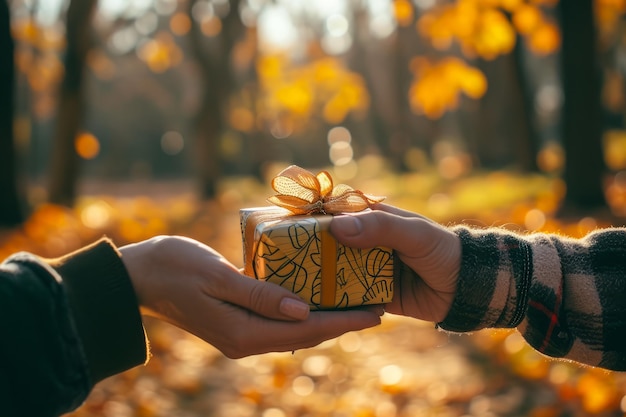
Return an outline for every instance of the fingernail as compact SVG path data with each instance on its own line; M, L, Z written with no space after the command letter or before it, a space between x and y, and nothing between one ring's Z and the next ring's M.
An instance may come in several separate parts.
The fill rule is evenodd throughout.
M349 215L345 215L343 216L339 216L334 219L333 222L337 222L337 225L343 233L347 236L355 236L360 234L362 230L362 223L358 217Z
M298 320L303 320L307 318L309 314L310 310L309 306L305 303L301 301L291 298L283 298L280 303L279 308L280 312L291 318Z

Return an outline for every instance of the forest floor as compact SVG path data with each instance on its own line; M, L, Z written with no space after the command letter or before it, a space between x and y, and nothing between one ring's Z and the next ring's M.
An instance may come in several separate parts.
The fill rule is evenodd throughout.
M437 330L429 323L384 315L382 326L356 333L350 333L310 349L287 353L265 354L237 360L227 359L216 349L169 325L149 320L145 323L154 355L148 364L102 381L72 417L183 417L216 416L255 417L424 417L428 416L459 417L529 416L533 417L618 416L626 415L626 375L548 359L531 350L516 331L482 331L469 335L451 335ZM265 198L272 194L270 188L246 177L223 182L218 198L210 201L197 200L192 182L119 184L85 183L75 207L71 209L39 204L23 227L0 233L0 259L17 250L27 250L45 256L56 256L84 245L106 234L120 245L160 234L180 234L195 238L217 249L236 265L241 267L242 253L238 212L240 208L267 205ZM447 182L436 175L419 173L399 175L368 168L368 174L345 182L368 193L387 196L388 203L421 213L445 224L462 222L485 226L496 225L523 231L539 230L580 236L597 227L626 224L624 215L626 187L609 190L612 213L559 220L555 215L563 195L563 185L556 179L543 176L526 176L503 172L478 174Z

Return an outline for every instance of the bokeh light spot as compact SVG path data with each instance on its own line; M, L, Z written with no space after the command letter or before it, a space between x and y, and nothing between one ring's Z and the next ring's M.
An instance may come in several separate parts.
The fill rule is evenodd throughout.
M315 385L314 381L310 378L306 376L300 376L295 378L292 384L292 389L297 395L304 396L308 396L314 391Z
M212 18L215 14L213 6L211 2L202 0L200 1L196 1L191 10L191 15L194 20L201 23L205 19Z
M589 233L598 228L598 224L596 220L594 218L590 217L585 217L581 219L580 219L578 223L578 225L579 231L581 235L585 235Z
M538 167L544 172L549 173L554 173L562 169L564 165L565 159L563 148L557 143L553 141L551 141L543 147L538 153L537 160Z
M398 384L401 380L403 376L403 370L399 366L395 365L387 365L382 368L379 372L379 379L382 385L394 385Z
M362 344L361 338L358 334L354 333L347 333L339 337L338 341L339 345L343 351L348 353L355 352L359 350Z
M421 149L412 147L404 154L404 163L410 170L417 171L425 167L428 163L428 157L426 153Z
M201 30L204 35L208 37L212 37L216 36L221 32L222 28L222 24L221 20L216 16L208 16L202 20L201 26Z
M97 229L104 228L109 222L111 215L111 207L104 201L101 200L89 205L82 210L80 216L82 222L85 226L90 228Z
M442 216L449 212L452 206L452 202L450 197L446 194L442 193L436 193L431 195L427 202L427 205L430 212L438 216Z
M179 132L173 131L167 131L161 138L161 147L164 153L172 156L180 153L184 148L184 140L183 136Z
M331 365L328 371L328 377L330 381L336 384L339 384L346 381L349 375L349 369L343 364L336 363Z
M334 166L340 166L348 164L353 158L353 149L349 142L336 142L331 145L329 152L329 157Z
M333 14L326 19L326 29L331 36L337 37L344 36L348 31L349 27L349 23L345 16L338 14Z
M510 354L514 354L519 352L526 346L526 342L520 334L515 331L506 337L504 345L505 350Z
M332 127L328 132L327 137L328 144L331 145L335 143L341 142L345 142L350 143L352 139L350 132L348 129L342 126Z
M277 408L268 408L262 413L262 417L286 417L286 416L285 412Z
M82 132L76 137L75 142L75 148L76 152L81 158L89 160L95 158L99 154L100 150L100 144L97 138L93 134L86 132Z
M136 20L134 25L138 33L142 35L147 36L154 32L158 26L158 16L153 12L148 12Z
M170 22L170 28L175 35L182 36L188 33L191 27L191 21L188 15L182 12L178 12L171 17Z
M535 231L540 229L544 226L546 222L546 217L542 210L536 209L530 209L525 216L524 222L525 226L528 230Z
M311 376L321 376L327 374L329 369L331 365L331 361L328 356L320 355L314 355L307 358L303 361L302 368L305 373Z

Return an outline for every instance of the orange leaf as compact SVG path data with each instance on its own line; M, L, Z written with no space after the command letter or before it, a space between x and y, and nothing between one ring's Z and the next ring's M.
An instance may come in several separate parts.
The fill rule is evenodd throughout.
M538 27L535 31L533 31L529 38L529 48L534 52L540 55L546 55L555 52L560 45L561 39L559 30L557 26L550 22L546 22Z

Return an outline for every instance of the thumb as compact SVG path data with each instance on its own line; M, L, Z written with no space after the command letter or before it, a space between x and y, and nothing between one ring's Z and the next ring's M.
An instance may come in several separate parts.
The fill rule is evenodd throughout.
M221 298L225 301L232 303L251 311L261 316L273 319L302 321L307 319L309 315L310 309L309 305L294 293L271 282L260 281L243 275L235 275L228 283L228 288L224 291Z
M349 247L360 248L365 248L377 246L384 246L389 247L402 254L412 257L419 256L427 251L430 244L437 239L434 233L436 228L432 223L420 217L404 217L381 211L371 211L359 213L334 216L330 226L331 233L341 243Z

